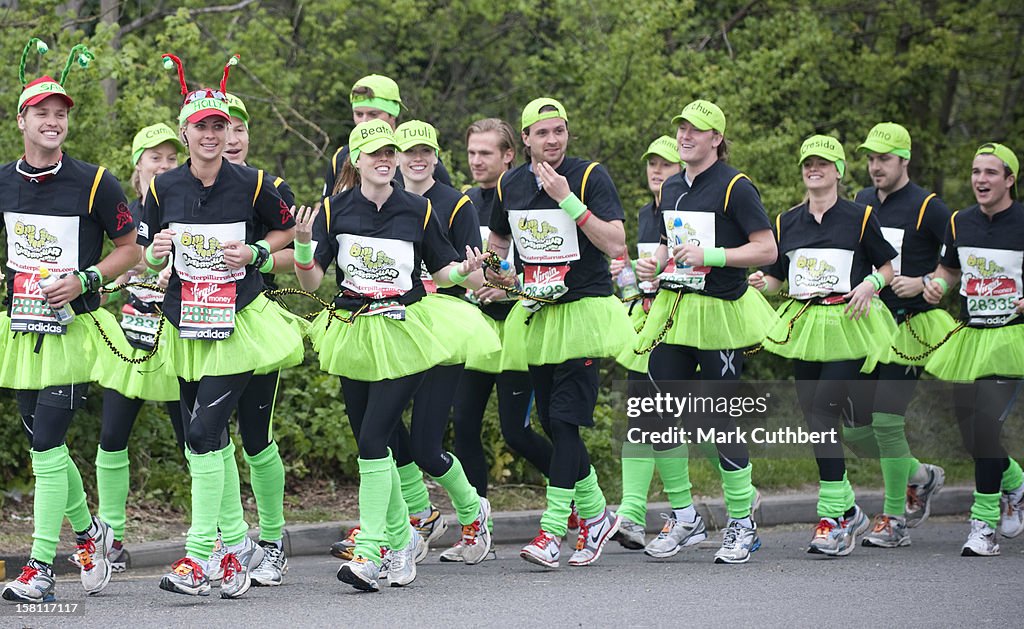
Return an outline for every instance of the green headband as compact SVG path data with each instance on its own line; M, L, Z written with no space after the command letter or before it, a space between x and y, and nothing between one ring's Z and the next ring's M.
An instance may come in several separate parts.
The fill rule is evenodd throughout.
M378 97L373 97L352 102L353 108L360 107L367 107L381 110L397 118L400 113L400 103L398 102Z

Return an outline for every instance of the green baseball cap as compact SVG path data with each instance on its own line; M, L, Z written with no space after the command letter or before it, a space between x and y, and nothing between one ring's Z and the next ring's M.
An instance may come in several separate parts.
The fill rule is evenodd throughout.
M876 125L871 129L866 140L856 150L865 151L883 154L890 153L909 160L911 156L911 138L907 129L897 123L889 122L884 122Z
M350 96L350 101L353 107L369 107L382 110L394 117L399 115L402 103L399 88L395 81L386 76L373 74L359 79L353 86ZM361 94L356 92L357 88L365 88L369 93Z
M825 159L835 164L837 168L840 179L842 179L845 173L845 152L841 143L836 139L832 137L824 135L813 135L805 140L801 146L798 164L802 165L807 158L813 156L817 156Z
M245 124L246 128L248 128L250 118L246 107L243 101L236 96L230 93L225 93L227 101L230 116L238 118Z
M400 125L393 131L400 151L406 151L413 147L421 144L431 147L436 151L440 150L435 127L425 121L413 120L404 123Z
M387 122L382 120L375 120L356 124L349 137L350 160L354 165L362 152L372 153L386 146L392 146L398 149L393 130Z
M672 119L672 123L678 125L686 120L702 131L713 129L724 135L726 128L726 119L722 110L712 102L705 100L695 100L684 107L681 113Z
M641 161L647 161L651 155L657 155L669 162L678 164L682 161L679 154L676 140L670 136L664 135L651 142L643 156Z
M167 125L163 123L159 123L142 128L134 137L132 145L132 164L137 165L143 153L146 149L153 148L166 142L170 142L175 145L180 152L186 149L175 132Z
M974 155L992 154L999 158L1010 170L1012 174L1016 177L1019 171L1019 162L1017 157L1011 149L1004 145L996 143L986 143L981 146Z
M555 118L560 118L568 122L566 111L563 105L558 101L551 98L543 97L535 99L528 104L523 110L521 118L521 130L524 131L533 124L543 120ZM554 110L541 112L540 110L549 106L554 108Z

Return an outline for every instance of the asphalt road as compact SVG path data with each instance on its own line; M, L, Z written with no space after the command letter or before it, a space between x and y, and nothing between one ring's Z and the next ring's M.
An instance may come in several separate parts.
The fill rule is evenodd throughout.
M161 571L152 569L119 574L101 595L86 598L75 577L62 577L58 584L58 602L79 604L78 616L15 615L12 604L0 609L1 627L34 626L119 627L283 627L330 626L471 627L494 626L534 627L759 626L921 626L1021 626L1021 585L1024 580L1024 538L1002 541L1002 557L966 558L958 556L969 526L962 519L934 519L912 532L913 545L892 550L858 547L848 558L830 559L805 553L812 526L789 526L762 530L763 547L747 565L716 565L712 562L719 536L666 560L655 560L611 542L598 564L587 568L567 568L569 543L563 543L563 568L547 572L519 559L517 546L500 546L497 560L474 566L439 563L434 550L420 567L416 582L404 588L386 588L375 594L360 593L335 579L339 561L328 556L292 558L285 584L276 588L254 588L240 600L220 600L216 587L210 597L196 598L164 592L157 587Z

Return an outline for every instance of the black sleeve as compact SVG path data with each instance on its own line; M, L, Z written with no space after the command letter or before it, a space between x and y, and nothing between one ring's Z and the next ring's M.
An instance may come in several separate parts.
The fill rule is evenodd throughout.
M664 217L664 215L659 213L658 216L658 230L660 238L658 243L667 245L668 241L667 233L667 229ZM671 251L669 253L671 256Z
M943 240L943 246L940 252L940 264L948 268L955 269L960 269L961 265L953 229L957 214L953 214L947 223Z
M153 191L156 187L155 178L150 183L151 188L142 207L140 223L137 227L138 232L137 243L143 246L147 246L152 243L154 235L162 230L162 225L161 212L157 198Z
M589 210L596 216L604 221L625 220L625 213L615 186L603 165L598 164L591 173L586 183L586 189L582 190L581 199Z
M330 233L327 223L327 213L322 207L315 217L312 229L312 239L315 247L314 252L314 259L320 266L322 270L326 272L330 265L337 257L337 242Z
M879 268L896 257L898 253L890 243L883 236L880 223L873 211L869 216L860 243L866 254L868 260L875 268Z
M751 181L745 178L741 178L734 184L728 200L728 206L725 210L726 216L731 216L746 236L759 231L770 230L772 226L757 190Z
M434 273L451 263L461 259L457 254L451 243L444 234L436 213L431 212L424 230L421 255L429 273Z
M461 261L465 259L465 250L466 246L482 249L480 228L477 209L468 196L463 196L464 202L458 209L457 213L453 214L449 228L449 232L451 243L457 255L457 259Z
M132 233L138 229L127 203L123 190L119 182L108 170L101 175L101 179L92 202L91 213L101 224L109 238L114 239Z
M265 178L258 195L253 205L256 217L270 230L281 230L288 229L294 226L294 218L272 181L268 182Z
M289 208L295 205L295 196L289 184L282 178L278 177L274 182L279 194Z
M776 278L784 282L788 280L788 274L789 258L782 252L779 232L774 227L772 229L777 250L776 261L770 265L760 267L759 270L765 274ZM782 216L778 216L778 220L779 230L781 230L782 220Z
M503 237L508 237L512 234L508 215L501 200L496 192L493 196L491 209L490 213L489 230ZM499 177L498 184L499 189L505 175L504 173Z
M336 178L336 174L334 171L334 164L338 154L337 151L328 162L324 175L324 182L321 194L322 199L332 196L332 193Z
M454 187L451 182L451 177L442 161L439 159L434 170L433 178L438 181L450 187Z
M922 222L921 229L925 230L937 243L943 243L952 212L944 202L937 196L932 198L927 207Z

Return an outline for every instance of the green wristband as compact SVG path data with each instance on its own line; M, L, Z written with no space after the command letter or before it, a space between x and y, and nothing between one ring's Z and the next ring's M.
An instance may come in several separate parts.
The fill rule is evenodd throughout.
M81 282L82 292L84 295L87 291L87 282L85 274L81 272L76 271L74 274L76 278Z
M449 280L454 284L460 285L467 280L469 276L461 274L458 269L458 266L451 268L449 275Z
M295 241L295 247L294 260L301 265L307 266L313 262L313 249L311 243L304 243Z
M931 282L937 283L942 289L942 293L945 294L949 289L949 284L945 279L941 278L932 278Z
M865 277L865 280L870 282L874 286L876 291L881 291L885 285L885 281L884 276L877 272L875 272Z
M703 252L704 256L704 266L719 267L726 267L726 253L724 247L715 247L713 248L705 248Z
M569 196L562 200L559 205L574 221L578 220L587 210L587 208L579 198L574 193L570 192Z
M269 252L271 252L271 247L269 243L265 240L260 240L252 244L254 244L259 247L263 247L265 249Z
M271 253L263 264L258 270L262 273L271 273L275 266L275 262L273 254Z
M146 260L149 265L153 267L159 266L163 264L165 260L164 258L158 258L153 255L153 244L146 248L145 253Z
M104 281L104 277L98 268L94 265L87 268L88 269L85 270L95 272L99 279L99 284L102 285Z

